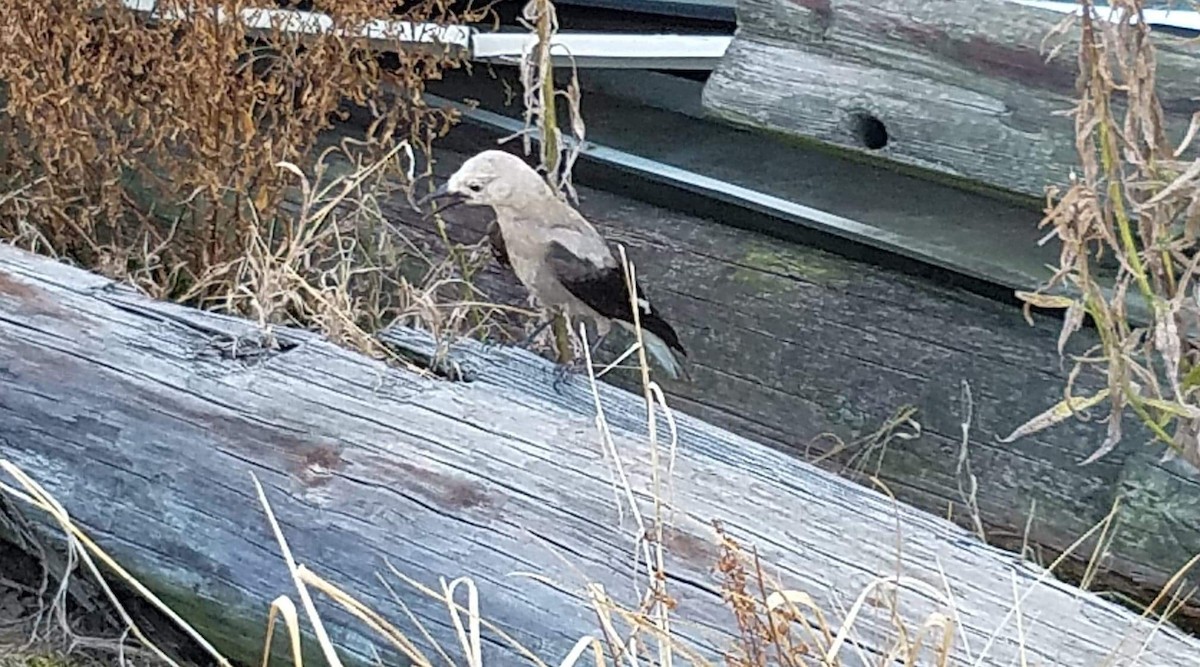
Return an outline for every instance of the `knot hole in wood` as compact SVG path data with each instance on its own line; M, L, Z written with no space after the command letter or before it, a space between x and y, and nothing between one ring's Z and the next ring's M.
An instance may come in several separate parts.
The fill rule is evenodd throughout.
M885 124L873 114L864 110L855 110L849 114L849 129L858 144L870 150L878 150L884 148L889 142L889 135Z

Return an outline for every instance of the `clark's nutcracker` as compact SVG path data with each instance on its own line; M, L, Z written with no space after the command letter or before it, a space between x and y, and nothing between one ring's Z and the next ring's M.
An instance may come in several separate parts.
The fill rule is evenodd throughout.
M460 204L492 206L501 237L491 239L500 260L510 265L519 280L543 306L562 308L567 317L592 319L599 336L595 348L607 337L613 321L632 333L635 321L623 268L597 230L571 206L560 199L542 177L521 158L501 150L487 150L467 160L445 183L416 203L420 207L430 201L441 201L441 211ZM687 357L676 332L653 308L638 285L638 315L647 352L675 379L686 372L672 351Z

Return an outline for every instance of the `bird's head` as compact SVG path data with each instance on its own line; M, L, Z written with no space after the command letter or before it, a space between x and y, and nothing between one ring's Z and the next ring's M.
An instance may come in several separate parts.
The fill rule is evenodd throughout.
M489 150L480 153L469 159L442 185L416 202L417 206L422 207L433 200L439 202L439 211L459 205L519 206L526 201L542 196L548 187L540 175L518 156L499 150Z

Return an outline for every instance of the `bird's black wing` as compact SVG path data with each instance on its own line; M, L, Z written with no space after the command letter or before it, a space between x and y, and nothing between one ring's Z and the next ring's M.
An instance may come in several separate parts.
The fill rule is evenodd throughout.
M507 253L507 247L498 223L494 220L489 224L487 235L489 239L492 254L494 258L501 266L510 267L511 263Z
M602 267L577 256L560 243L556 241L551 243L546 256L547 263L563 286L581 301L603 316L633 324L634 320L624 272L620 265ZM644 292L639 284L637 292L644 305L638 314L641 327L659 337L671 348L686 356L686 352L673 328L655 312Z

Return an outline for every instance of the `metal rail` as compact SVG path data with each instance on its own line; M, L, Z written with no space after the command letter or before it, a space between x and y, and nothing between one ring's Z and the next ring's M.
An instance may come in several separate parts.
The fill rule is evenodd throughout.
M262 36L281 31L304 37L332 34L364 39L380 52L397 52L404 44L459 50L476 63L518 64L537 38L527 31L485 32L469 26L377 19L349 29L338 27L332 17L325 13L283 9L254 8L242 10L235 19L220 8L179 10L161 8L156 0L122 0L125 7L156 21L214 20L220 23L238 19L251 33ZM720 60L733 37L728 35L643 34L576 31L556 33L551 42L551 56L555 67L712 70Z

